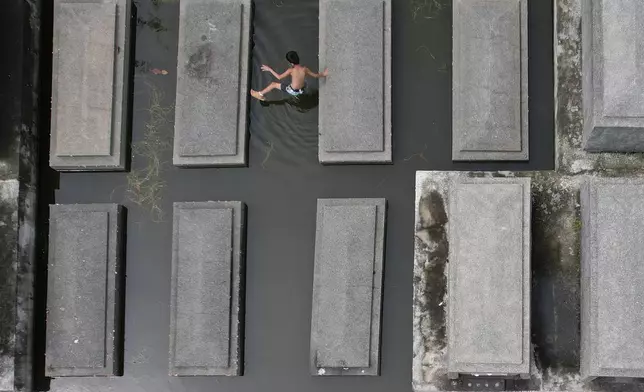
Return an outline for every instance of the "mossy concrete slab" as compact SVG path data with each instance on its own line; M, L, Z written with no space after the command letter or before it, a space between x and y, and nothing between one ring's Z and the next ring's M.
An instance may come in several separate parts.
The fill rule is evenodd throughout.
M530 289L531 225L530 178L466 178L454 180L450 186L448 198L449 207L447 217L449 222L448 319L448 372L452 378L457 378L459 374L479 374L529 377L531 360L530 329Z
M615 1L597 0L582 0L582 56L584 124L584 148L591 152L644 152L644 78L644 41L640 38L644 33L644 3L638 0Z
M586 100L596 92L583 92L593 85L582 77L582 46L591 46L583 40L582 25L588 27L587 21L582 24L582 0L555 0L554 5L555 31L554 59L555 75L555 166L557 171L563 175L592 174L612 176L644 174L644 154L638 153L590 152L586 151L584 129L589 125L585 114L584 95ZM591 72L584 72L587 78ZM595 55L601 58L601 52Z
M581 256L582 265L581 362L581 374L584 379L590 380L596 377L644 377L644 306L644 241L644 181L640 179L601 179L589 179L583 184L581 194L582 237Z

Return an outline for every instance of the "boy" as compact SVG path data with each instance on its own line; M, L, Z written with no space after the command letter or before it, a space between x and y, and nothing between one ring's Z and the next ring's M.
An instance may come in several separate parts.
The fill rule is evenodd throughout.
M268 85L264 90L260 91L250 90L251 95L255 98L264 101L265 99L265 94L274 89L278 88L292 96L297 97L303 94L306 87L305 79L306 75L316 78L325 77L328 75L328 69L326 69L321 73L314 73L307 67L300 65L299 55L294 51L289 51L286 55L286 59L290 64L290 68L280 75L267 65L262 65L261 70L264 71L269 72L280 81L290 75L291 77L291 84L273 82Z

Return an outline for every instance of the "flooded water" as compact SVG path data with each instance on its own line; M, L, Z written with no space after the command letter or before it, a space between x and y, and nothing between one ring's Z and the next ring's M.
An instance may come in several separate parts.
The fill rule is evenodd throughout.
M249 168L181 169L171 165L179 5L175 0L138 0L132 133L133 157L130 173L45 173L41 196L41 203L121 203L128 207L124 377L109 379L56 379L51 382L52 392L92 391L155 392L323 392L386 392L411 391L412 329L412 276L414 236L414 179L416 170L551 170L554 164L553 131L552 6L550 0L530 1L530 161L525 163L451 163L451 9L448 0L394 0L393 5L393 165L321 166L317 158L317 110L315 94L298 104L282 100L278 91L269 105L254 101L250 105ZM240 200L248 205L246 305L245 375L237 378L206 377L168 378L168 352L172 222L170 218L173 201ZM309 376L309 347L316 199L331 197L385 197L388 205L380 377L346 377L322 378ZM289 50L298 50L303 63L317 70L318 36L318 0L259 0L255 1L251 88L264 88L271 76L260 71L261 63L273 66L279 72L287 66L283 55Z

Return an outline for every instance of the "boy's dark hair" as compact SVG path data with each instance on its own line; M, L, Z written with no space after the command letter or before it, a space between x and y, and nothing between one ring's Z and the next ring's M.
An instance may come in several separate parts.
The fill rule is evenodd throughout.
M293 51L290 51L286 53L286 58L288 62L292 64L296 64L296 65L300 63L300 60L298 55L297 52Z

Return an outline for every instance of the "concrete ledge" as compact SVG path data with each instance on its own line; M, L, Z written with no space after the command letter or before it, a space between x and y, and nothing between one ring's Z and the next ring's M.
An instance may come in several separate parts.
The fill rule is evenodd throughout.
M644 33L644 3L636 0L624 1L582 0L582 71L584 122L583 131L584 149L593 152L644 152L644 97L641 93L644 89L644 43L641 38Z
M104 170L121 171L126 169L127 133L130 96L129 92L130 64L130 27L132 7L131 0L55 0L54 13L51 140L50 145L50 167L62 171L87 171Z
M641 335L644 327L644 263L642 263L644 252L644 225L644 179L589 179L581 188L582 237L581 256L582 265L581 344L581 378L588 380L598 377L644 377L644 340Z
M243 372L243 309L245 229L245 205L238 201L228 202L196 202L174 203L172 279L170 350L170 376L241 376Z
M392 163L391 127L391 0L320 0L319 68L329 68L330 75L320 81L319 140L319 159L321 163Z
M311 375L379 375L381 306L385 235L386 199L318 199L312 315L310 358Z
M123 207L115 204L89 204L85 205L50 205L49 263L47 297L46 376L51 377L78 376L114 376L122 374L122 343L121 318L123 314L121 292L124 275L121 264Z
M452 160L457 161L496 161L500 160L521 161L529 159L528 110L528 37L527 0L454 0L453 9L453 92L452 112L453 123Z
M181 0L180 5L180 15L174 148L173 161L176 166L245 166L247 162L247 108L249 85L249 48L252 10L250 0Z
M447 324L448 346L448 372L451 378L456 378L459 374L516 375L529 379L531 358L530 341L530 275L531 227L530 178L497 179L482 178L458 180L451 184L449 194L449 226L448 319Z

